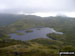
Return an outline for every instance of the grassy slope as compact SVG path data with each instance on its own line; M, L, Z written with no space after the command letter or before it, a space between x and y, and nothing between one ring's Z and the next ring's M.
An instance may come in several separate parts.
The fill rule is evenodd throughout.
M58 52L60 47L58 47L62 45L62 43L59 42L59 41L54 41L50 39L35 39L35 40L28 41L25 43L23 42L23 43L20 42L20 43L17 43L17 44L12 45L12 44L11 45L7 47L7 46L3 48L0 48L0 56L2 54L2 55L7 55L10 56L10 55L16 55L15 53L19 53L19 55L22 55L23 56L25 55L25 56L35 56L36 55L36 56L39 56L40 55L40 56L57 55ZM6 53L10 53L10 54L6 54ZM2 53L3 53L3 54ZM22 53L22 54L21 53Z
M5 46L4 47L0 48L0 55L2 56L4 55L11 56L9 55L14 56L16 55L17 56L17 55L24 56L58 56L58 53L60 50L65 51L66 50L67 51L71 51L75 50L74 47L70 46L68 46L64 45L64 43L60 41L48 39L42 38L41 39L37 39L28 41L26 42L18 41L14 40L14 42L12 41L9 42L9 45ZM5 43L3 44L5 45ZM7 43L6 42L6 44L7 44Z

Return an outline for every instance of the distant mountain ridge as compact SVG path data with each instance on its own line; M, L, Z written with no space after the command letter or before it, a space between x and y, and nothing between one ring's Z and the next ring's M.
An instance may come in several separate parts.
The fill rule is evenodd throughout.
M42 17L33 15L23 15L11 14L0 14L0 26L4 26L12 23L18 20L27 19L38 19L36 20L40 19L39 20L45 19L49 19L50 18L50 19L55 18L64 18L62 19L66 18L66 19L71 17L58 16L54 17L50 16L52 17Z

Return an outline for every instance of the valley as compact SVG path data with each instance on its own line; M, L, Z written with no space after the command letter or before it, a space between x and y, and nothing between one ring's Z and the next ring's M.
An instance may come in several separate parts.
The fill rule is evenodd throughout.
M18 56L16 55L23 56L36 56L34 55L39 56L56 56L60 55L57 53L60 51L75 51L75 18L65 17L58 16L54 17L42 17L31 15L15 15L11 14L11 17L8 13L8 15L4 14L6 15L1 14L0 19L0 55L2 56L6 55L9 56ZM10 20L8 19L12 19L13 17L13 20ZM10 54L7 54L8 53Z

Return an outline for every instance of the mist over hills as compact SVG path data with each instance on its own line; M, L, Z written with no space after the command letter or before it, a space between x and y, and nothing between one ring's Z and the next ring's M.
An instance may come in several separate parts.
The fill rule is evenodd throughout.
M0 0L0 56L59 56L60 52L75 52L75 0ZM65 56L67 55L63 55L61 56ZM46 37L48 38L43 38ZM75 55L71 55L74 56L75 56ZM69 56L71 56L70 54Z
M68 17L64 15L58 15L54 17L53 16L47 17L42 17L34 15L29 15L17 14L0 14L0 25L7 25L12 23L18 20L27 19L34 19L38 20L39 18L39 20L48 19L57 18L55 19L60 18L61 18L63 19L61 20L66 19L72 20L73 19L74 21L74 18ZM70 19L70 18L71 18L72 19Z

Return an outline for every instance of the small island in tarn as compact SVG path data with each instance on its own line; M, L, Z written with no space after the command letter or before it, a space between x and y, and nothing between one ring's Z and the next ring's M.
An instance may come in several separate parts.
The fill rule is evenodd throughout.
M24 31L27 33L34 32L32 30L28 30Z
M20 35L24 35L24 33L18 32L15 34Z
M39 28L36 30L40 30L40 28Z

